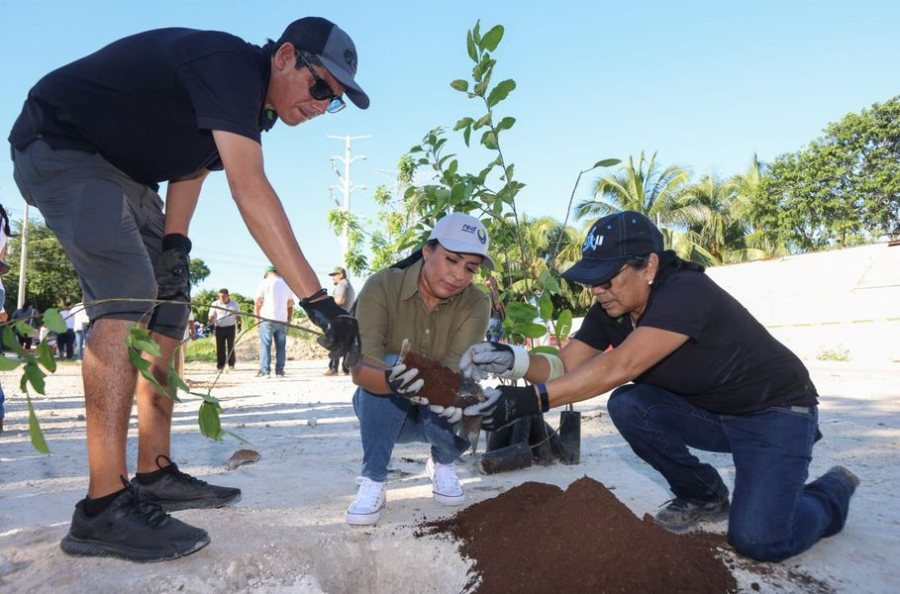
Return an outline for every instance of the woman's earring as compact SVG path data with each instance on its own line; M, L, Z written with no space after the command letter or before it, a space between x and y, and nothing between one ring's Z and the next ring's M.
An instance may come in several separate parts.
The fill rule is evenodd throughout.
M654 281L654 279L649 279L648 281L648 285L652 285Z

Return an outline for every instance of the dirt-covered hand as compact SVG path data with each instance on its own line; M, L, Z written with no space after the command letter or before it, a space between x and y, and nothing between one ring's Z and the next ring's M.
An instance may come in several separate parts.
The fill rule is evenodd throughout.
M501 386L485 389L484 393L487 398L484 402L464 408L465 416L483 416L482 426L489 430L497 430L511 423L520 418L541 413L539 401L535 388L529 385L524 387L510 386Z
M158 286L158 299L170 301L176 300L183 301L190 301L190 263L189 254L192 246L190 239L183 235L177 234L168 234L163 238L162 251L155 267L155 274Z
M385 370L385 376L388 386L393 394L405 398L411 399L415 398L417 403L427 403L427 401L417 395L424 385L424 380L420 378L415 379L419 372L417 368L408 367L403 363L398 363L391 367Z
M349 367L355 366L359 359L361 350L358 325L357 320L351 316L342 308L336 304L333 297L329 297L304 304L301 300L301 305L312 322L323 330L323 335L316 340L321 346L329 351L330 358L335 359L344 357L345 364Z
M484 341L470 346L463 354L460 361L460 371L464 376L477 381L486 379L491 375L499 375L512 369L515 362L515 356L513 350L507 345L500 343Z
M463 415L463 409L458 407L453 406L445 407L437 405L430 405L429 408L432 413L447 420L451 424L455 424L461 420Z

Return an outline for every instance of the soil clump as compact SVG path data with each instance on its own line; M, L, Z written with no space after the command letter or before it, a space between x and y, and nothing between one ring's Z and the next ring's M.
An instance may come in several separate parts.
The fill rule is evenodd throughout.
M473 396L470 402L467 398L467 392L472 390L462 390L463 384L463 376L438 362L426 358L414 352L408 352L404 357L404 361L409 367L418 369L419 373L417 377L424 380L424 386L418 395L427 398L429 403L446 407L453 406L458 406L462 407L477 403L481 400Z
M571 484L566 491L552 485L527 482L496 497L471 506L450 518L424 524L420 534L447 534L461 541L460 552L474 561L469 590L480 594L570 592L654 592L727 593L737 591L737 582L720 557L728 546L723 536L704 533L674 535L657 526L649 515L640 520L602 484L585 476Z

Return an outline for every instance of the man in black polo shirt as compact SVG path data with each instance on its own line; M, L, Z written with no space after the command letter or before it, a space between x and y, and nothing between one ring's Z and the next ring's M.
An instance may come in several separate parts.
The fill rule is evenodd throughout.
M324 331L320 342L335 356L358 357L358 325L324 291L302 253L280 201L264 174L260 135L280 120L291 126L344 107L344 93L358 108L367 109L370 99L355 81L358 54L348 34L324 18L302 18L288 26L279 40L259 47L226 33L185 29L162 29L130 36L48 74L32 88L10 135L16 182L26 201L38 208L76 268L93 325L83 364L90 480L87 498L78 503L62 548L69 554L115 556L144 561L170 559L192 553L210 542L207 533L170 517L163 511L227 505L240 499L240 490L211 486L180 471L170 458L172 400L156 393L130 363L125 341L130 324L146 325L160 345L161 357L153 362L153 372L165 384L169 359L183 336L190 298L188 229L204 179L210 171L224 169L234 198L249 230L269 260L276 265L310 317ZM138 399L139 431L137 474L129 483L125 447L133 395ZM169 182L164 206L156 191L162 181Z

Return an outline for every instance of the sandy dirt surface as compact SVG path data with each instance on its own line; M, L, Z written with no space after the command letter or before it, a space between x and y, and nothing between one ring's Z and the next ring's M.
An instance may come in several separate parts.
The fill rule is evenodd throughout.
M327 361L289 361L286 379L255 379L252 363L239 363L237 371L221 377L214 393L223 400L223 425L248 441L247 445L229 437L218 443L202 437L195 422L198 400L188 397L175 409L173 458L185 471L211 482L240 487L244 498L235 508L178 512L177 517L209 530L213 544L192 556L162 564L137 564L118 560L68 557L58 548L76 501L84 496L87 483L80 367L68 363L47 380L47 395L33 401L53 455L37 454L27 438L27 409L14 372L0 374L7 396L6 431L0 435L0 590L4 592L195 592L336 593L459 592L465 586L470 563L459 555L456 544L442 537L414 538L417 524L454 513L434 502L424 468L429 452L421 443L396 447L388 489L388 505L377 528L351 530L342 519L355 493L355 479L361 460L357 423L351 405L352 384L347 376L322 377ZM845 464L859 475L863 483L854 498L846 530L797 557L767 568L768 574L736 570L739 588L747 592L900 592L900 569L895 558L900 546L900 513L895 506L900 480L900 363L867 368L851 362L807 362L822 396L820 422L825 437L815 448L811 474L817 476L834 464ZM470 454L458 467L471 505L529 480L565 486L586 475L603 483L640 518L671 497L661 478L631 452L606 415L604 397L582 404L582 463L575 466L554 465L489 476L480 475ZM260 461L226 472L224 462L239 448L250 448L261 453ZM216 377L213 365L189 365L186 376L202 390ZM733 481L733 467L728 455L700 454L722 471L727 482ZM136 457L136 438L129 439L130 461ZM559 416L552 412L547 418L555 427ZM597 547L616 545L597 541ZM724 533L724 524L712 528Z

